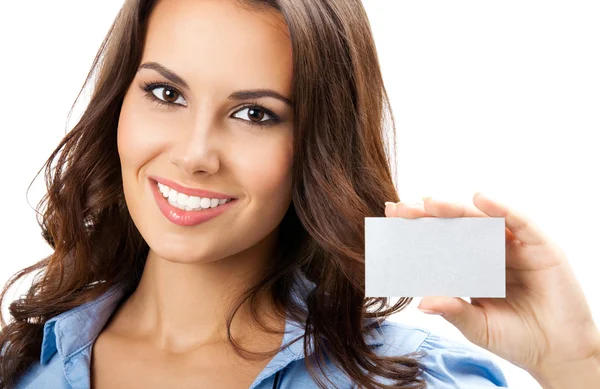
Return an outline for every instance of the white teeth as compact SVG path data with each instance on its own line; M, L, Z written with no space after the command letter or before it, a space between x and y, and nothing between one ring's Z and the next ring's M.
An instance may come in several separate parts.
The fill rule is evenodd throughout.
M158 183L158 186L160 191L163 195L164 196L167 191L170 191L170 189L164 185L160 183Z
M170 204L178 208L188 211L211 208L213 208L231 201L231 199L202 198L195 196L189 196L178 192L164 184L158 183L158 187L162 195L166 198Z
M175 202L177 201L177 192L175 190L171 189L167 196L170 201Z
M188 203L189 196L182 193L178 193L177 196L177 202L182 205L187 206L187 201Z
M193 196L189 198L188 203L188 207L193 208L197 208L200 206L201 202L201 198L200 198L196 196Z

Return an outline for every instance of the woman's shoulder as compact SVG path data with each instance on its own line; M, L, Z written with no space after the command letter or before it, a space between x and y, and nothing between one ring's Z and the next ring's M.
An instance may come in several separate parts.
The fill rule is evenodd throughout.
M426 383L428 389L453 389L458 388L473 389L496 388L508 388L506 380L500 368L489 355L486 351L472 344L438 335L425 328L388 320L386 320L368 332L364 340L378 356L414 356L421 364L423 370L420 376ZM301 383L308 388L314 387L308 373L303 359L298 359L286 367L285 382ZM336 366L326 357L327 378L333 382L336 388L356 388L349 377ZM391 384L391 380L380 377L377 381L382 384ZM416 352L419 354L408 355Z
M416 352L423 356L418 358L423 367L423 377L427 383L429 388L439 389L454 388L508 388L506 379L500 367L488 351L465 340L454 339L434 333L427 329L422 327L386 320L376 330L375 337L379 336L380 340L375 350L378 355L387 356L398 356Z

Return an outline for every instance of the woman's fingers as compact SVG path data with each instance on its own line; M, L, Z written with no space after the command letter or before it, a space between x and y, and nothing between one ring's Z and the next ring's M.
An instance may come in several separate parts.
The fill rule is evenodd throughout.
M430 197L423 197L424 202L416 203L406 203L400 202L398 203L386 202L385 217L399 217L412 219L422 217L437 217L442 218L465 217L504 217L506 225L506 244L510 243L517 239L524 245L532 246L542 244L546 242L546 238L540 230L523 216L517 212L506 207L484 196L480 193L476 193L474 203L478 208L471 207L461 204L441 201ZM521 238L516 237L517 233Z
M434 216L442 218L467 217L484 217L488 215L472 207L467 207L466 205L455 203L439 201L430 197L423 197L425 211Z
M396 203L392 202L385 202L385 216L388 217L396 217Z
M438 217L442 218L465 217L485 217L487 215L477 209L460 204L440 201L428 197L424 197L424 202L410 203L401 202L397 203L386 202L386 216L389 217L415 218L424 217Z
M480 306L471 304L463 299L455 297L437 296L428 296L422 298L418 308L441 313L445 320L449 322L459 329L468 340L481 347L488 348L490 341L488 331L488 323L484 309Z
M411 219L423 217L431 217L434 216L425 211L423 203L410 203L410 204L399 202L396 207L396 213L397 217L399 217Z
M427 214L423 208L423 204L415 203L408 204L401 202L398 203L386 202L386 206L385 213L386 217L418 218L419 217L429 217L432 215Z
M522 245L533 246L543 245L547 243L547 239L544 233L528 219L514 209L510 209L502 204L485 196L479 192L474 195L474 203L476 207L486 214L492 217L505 217L506 226L514 237L520 241Z

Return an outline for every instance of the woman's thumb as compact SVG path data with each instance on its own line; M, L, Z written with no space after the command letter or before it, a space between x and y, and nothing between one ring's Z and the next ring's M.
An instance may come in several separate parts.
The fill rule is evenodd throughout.
M482 347L487 347L487 341L486 337L487 331L487 322L482 308L471 304L463 299L443 296L430 296L422 298L418 308L425 313L443 315L441 316L461 331L461 332L469 341Z

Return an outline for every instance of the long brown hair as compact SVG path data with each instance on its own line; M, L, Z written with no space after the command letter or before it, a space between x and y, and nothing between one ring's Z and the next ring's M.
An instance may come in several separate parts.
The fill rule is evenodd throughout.
M386 357L379 355L366 344L364 336L389 316L407 306L413 298L402 298L391 307L387 298L365 298L364 275L364 217L384 216L384 201L399 201L392 177L396 144L394 120L380 71L378 59L368 19L360 0L245 0L244 4L253 7L271 7L282 13L288 25L293 52L294 142L293 191L292 204L281 222L277 255L261 281L247 292L229 316L228 330L234 314L246 299L253 301L259 292L267 292L278 306L286 308L293 320L305 320L305 345L312 343L318 368L326 355L361 388L380 388L376 376L394 380L387 388L425 388L420 361L409 356ZM0 360L0 388L11 388L31 364L39 360L43 326L50 318L97 298L112 286L123 283L131 294L139 282L149 248L132 221L125 203L116 139L118 118L125 93L134 77L142 56L148 19L157 0L127 0L118 14L96 56L91 69L74 105L87 85L93 83L91 100L82 117L52 153L44 165L47 192L37 206L43 237L54 250L50 256L12 276L0 295L1 303L8 289L24 275L40 270L27 294L9 304L9 312L13 319L7 326L1 317L0 348L5 353ZM317 286L307 296L304 308L289 297L298 269ZM311 375L322 389L325 385L307 357L306 362ZM237 352L252 355L243 349L229 335L229 340ZM267 354L272 357L279 349Z

